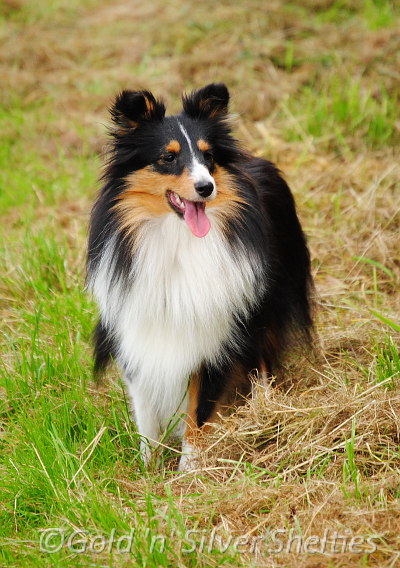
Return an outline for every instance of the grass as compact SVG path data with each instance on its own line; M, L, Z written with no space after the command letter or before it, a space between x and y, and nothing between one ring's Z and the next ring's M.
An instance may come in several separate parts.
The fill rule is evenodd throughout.
M0 454L0 566L203 566L394 567L399 561L400 508L399 281L399 119L399 10L392 0L272 1L266 10L260 1L183 3L76 2L7 0L0 6L2 89L0 103L2 142L0 148L1 281ZM147 88L165 97L172 113L179 109L179 92L215 80L226 81L232 93L232 110L238 114L237 135L249 149L276 162L284 172L296 196L300 216L309 240L317 291L318 348L312 358L294 354L287 362L283 380L266 390L260 386L252 400L219 423L207 437L202 467L193 474L176 474L176 448L165 449L160 467L144 470L138 453L139 441L117 370L98 387L92 381L90 336L97 310L83 289L87 218L98 184L109 102L120 88Z
M320 85L318 98L315 97L315 84L306 86L301 89L295 99L282 103L285 119L288 114L294 117L300 117L289 122L286 136L291 140L302 140L308 136L314 139L319 139L324 146L329 146L341 153L349 147L357 153L360 137L366 144L376 148L386 144L396 144L399 140L399 133L396 125L398 101L379 88L375 88L375 95L363 88L359 79L349 78L340 78L333 76L327 82Z

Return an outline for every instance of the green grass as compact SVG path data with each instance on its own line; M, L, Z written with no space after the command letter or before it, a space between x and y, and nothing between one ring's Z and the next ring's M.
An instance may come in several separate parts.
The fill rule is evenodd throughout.
M349 440L346 440L345 446L346 452L346 458L343 469L343 479L344 483L343 490L345 496L349 497L348 490L346 489L351 481L354 486L354 497L359 500L362 496L359 485L360 483L360 475L356 460L355 442L356 436L356 421L354 416L352 423L351 436Z
M386 384L388 388L392 389L396 388L396 380L400 375L400 356L398 348L390 334L388 334L386 339L383 344L376 347L376 368L375 370L377 382Z
M287 134L289 140L303 140L309 138L325 147L343 152L350 147L357 152L364 145L378 149L386 144L396 144L399 140L399 132L396 125L397 117L397 111L399 102L396 97L392 97L381 88L374 94L363 87L359 79L334 77L329 79L327 83L322 83L319 79L303 88L296 97L282 103L284 116L290 113L293 118L289 123ZM317 91L319 96L314 96Z
M284 9L288 11L293 12L302 17L307 17L313 19L319 24L331 23L335 25L340 24L347 24L355 22L360 23L370 30L394 27L396 24L396 18L398 15L398 7L395 0L361 0L357 1L347 0L335 0L331 2L315 2L312 0L308 0L300 4L296 2L289 2L285 3Z
M395 2L387 0L276 2L268 10L256 0L244 4L228 2L137 4L133 14L127 3L8 0L1 7L2 58L0 174L0 312L1 329L0 404L0 566L136 566L151 567L268 566L394 566L400 545L399 458L400 404L398 223L400 174L397 146L399 142L398 33L400 15ZM237 135L249 149L278 163L294 191L301 219L309 239L318 293L316 326L322 347L313 360L295 354L287 363L283 384L266 393L261 389L250 403L220 423L208 437L201 472L181 475L175 471L178 448L165 449L160 465L145 469L139 455L139 441L121 379L115 368L99 386L92 379L91 336L97 310L84 289L87 221L98 183L109 101L120 88L145 87L164 97L175 112L180 92L214 80L226 81L232 93L232 110L238 114ZM327 530L375 539L377 551L339 554L269 553L265 535L276 529L307 538Z

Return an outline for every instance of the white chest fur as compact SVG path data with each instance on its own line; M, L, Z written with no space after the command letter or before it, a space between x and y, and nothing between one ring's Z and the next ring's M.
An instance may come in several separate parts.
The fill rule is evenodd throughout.
M136 389L157 413L162 426L177 409L185 392L189 375L205 361L216 362L223 356L223 345L235 343L235 316L243 317L254 304L260 291L255 290L258 269L256 260L251 258L246 250L238 250L233 257L231 248L218 225L218 218L210 213L212 228L205 238L196 238L181 219L172 213L144 226L139 233L137 250L132 267L132 278L129 284L121 279L110 285L116 243L110 242L102 257L98 270L92 279L91 286L99 304L103 321L114 331L118 347L118 358Z

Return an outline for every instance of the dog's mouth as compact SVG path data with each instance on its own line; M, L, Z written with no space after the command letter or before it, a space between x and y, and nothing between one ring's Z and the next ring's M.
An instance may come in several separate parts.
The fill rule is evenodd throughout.
M211 225L209 220L205 212L205 201L192 201L182 198L176 193L170 190L165 193L169 204L178 215L182 216L193 235L200 238L206 236L210 229Z

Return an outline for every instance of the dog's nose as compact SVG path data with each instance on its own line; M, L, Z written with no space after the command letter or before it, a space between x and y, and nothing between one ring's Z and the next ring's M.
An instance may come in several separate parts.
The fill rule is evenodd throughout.
M212 182L199 182L194 185L195 189L199 195L203 197L207 197L211 195L214 189L214 186Z

